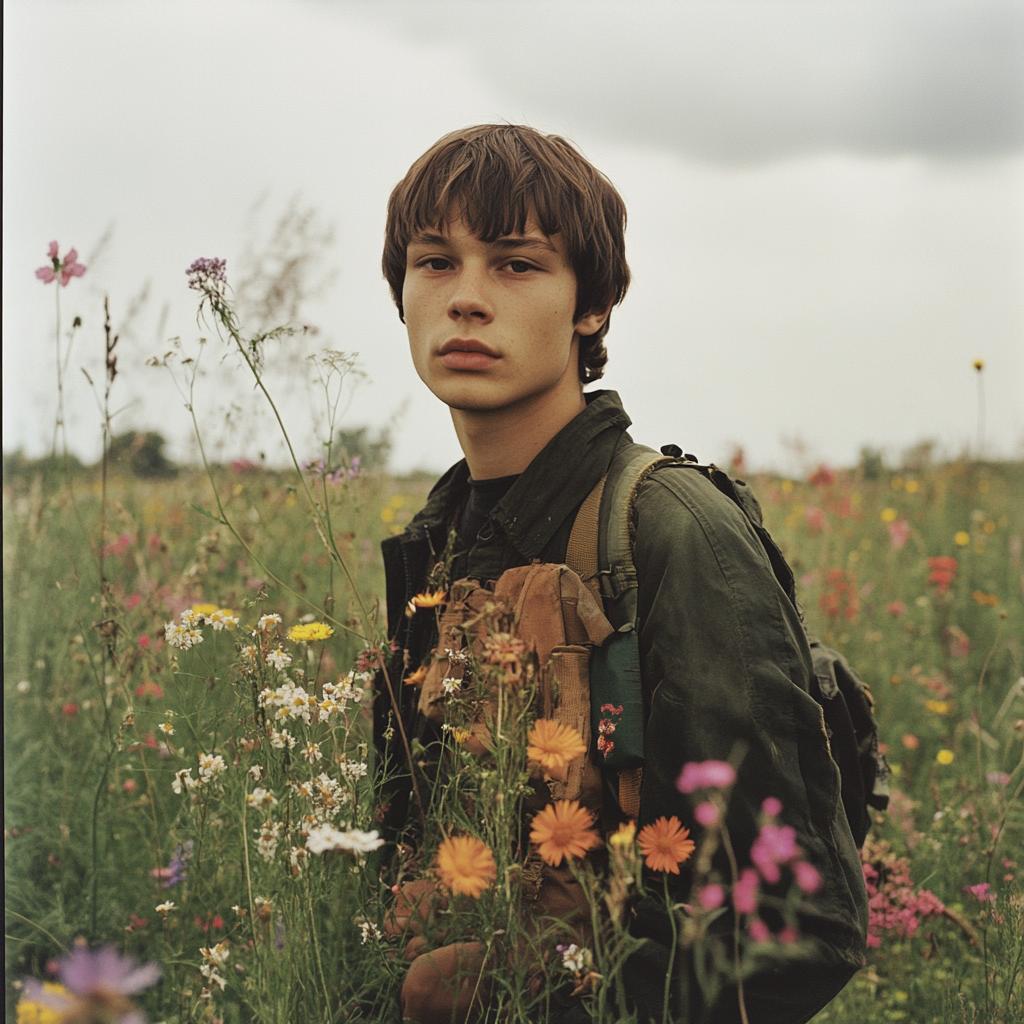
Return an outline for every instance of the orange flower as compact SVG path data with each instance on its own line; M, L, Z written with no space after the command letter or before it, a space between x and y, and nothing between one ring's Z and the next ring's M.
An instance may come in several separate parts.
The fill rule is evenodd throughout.
M440 846L438 852L437 870L441 881L453 894L466 894L476 899L492 884L496 876L496 869L493 854L489 847L479 839L468 835L447 838Z
M584 857L588 850L600 844L598 836L591 830L594 823L592 814L580 806L578 801L561 800L546 807L533 818L530 840L538 846L542 860L552 866L558 866L563 858Z
M565 766L577 756L586 752L586 747L579 732L574 728L553 720L538 719L528 736L527 756L547 769L556 769Z
M408 686L420 686L424 683L427 673L427 666L422 666L407 677L404 682Z
M646 866L652 870L679 874L679 865L689 859L695 848L694 842L688 838L689 830L681 826L680 821L674 816L667 819L663 816L653 823L645 826L641 831L638 838L639 847L646 860Z
M419 608L435 608L445 603L447 593L443 589L435 592L426 592L416 595L409 601L406 612L407 616L412 617Z

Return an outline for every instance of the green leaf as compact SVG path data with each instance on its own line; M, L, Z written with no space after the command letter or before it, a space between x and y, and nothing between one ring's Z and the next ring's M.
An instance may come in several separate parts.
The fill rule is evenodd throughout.
M222 525L228 526L226 521L218 516L207 510L193 503L191 506L192 510Z

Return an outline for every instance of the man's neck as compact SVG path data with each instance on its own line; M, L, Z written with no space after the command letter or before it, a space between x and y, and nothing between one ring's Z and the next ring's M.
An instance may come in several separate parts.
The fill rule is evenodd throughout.
M582 391L577 388L536 396L521 404L496 410L451 410L454 425L473 480L486 480L522 473L553 437L587 407Z

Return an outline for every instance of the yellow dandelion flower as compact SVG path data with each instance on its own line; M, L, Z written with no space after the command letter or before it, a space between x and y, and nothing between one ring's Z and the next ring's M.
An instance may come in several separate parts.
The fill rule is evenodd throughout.
M419 609L426 608L435 608L444 604L447 597L447 592L443 590L432 592L425 592L415 595L409 602L406 611L407 616L412 617Z
M209 616L218 610L218 605L211 603L199 603L192 606L191 611L197 615Z
M615 849L627 849L632 847L636 833L636 827L634 821L631 821L620 824L616 831L609 837L608 842Z
M948 715L951 709L951 705L949 701L931 700L926 700L925 707L929 710L940 715Z
M951 750L943 748L938 751L936 755L936 761L942 765L948 765L952 763L954 759L954 754Z
M574 728L554 720L538 719L527 737L528 741L527 756L547 769L555 769L566 766L576 757L586 752L586 746L580 733Z
M312 642L325 640L332 636L334 631L331 627L324 623L318 622L314 622L306 624L300 624L291 627L288 632L288 638L293 641L300 642Z
M442 883L455 895L467 895L476 899L493 884L496 877L496 867L492 851L484 842L475 837L464 835L446 839L439 847L437 861L437 873Z
M65 1020L66 1011L71 1008L75 997L67 988L57 982L42 982L43 993L48 997L56 997L68 1000L68 1006L63 1009L58 1009L44 1003L30 999L26 993L19 1001L17 1005L16 1018L17 1024L58 1024Z
M956 532L953 539L956 544L961 547L966 546L971 542L971 535L966 531L962 530Z
M471 736L471 732L463 727L456 726L451 729L451 734L456 743L461 745L465 745Z
M695 848L694 842L688 838L689 832L676 817L666 818L662 816L654 822L644 827L639 834L638 843L641 852L645 858L647 867L654 871L664 871L679 874L679 865L689 859Z
M896 509L889 507L881 511L881 520L886 523L894 522L898 515L898 513Z
M580 806L578 801L561 800L546 807L533 817L530 841L537 845L542 860L552 866L558 866L564 859L583 857L587 851L600 844L600 840L592 828L594 821L592 814Z

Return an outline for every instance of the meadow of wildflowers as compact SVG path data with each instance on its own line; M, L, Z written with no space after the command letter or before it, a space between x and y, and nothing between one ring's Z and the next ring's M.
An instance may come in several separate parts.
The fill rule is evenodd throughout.
M766 799L749 866L722 877L712 855L730 840L724 822L736 766L723 762L687 763L677 783L693 812L600 836L588 808L568 798L533 807L529 795L547 783L556 796L571 762L587 754L580 732L541 713L539 668L500 602L487 605L439 681L446 770L421 800L423 852L381 875L377 784L394 766L375 764L371 727L372 681L386 654L378 544L422 505L431 480L370 472L330 443L313 457L295 452L293 471L267 471L241 460L145 481L115 463L82 470L67 460L5 460L4 500L7 943L7 1015L20 1021L399 1021L399 995L419 949L459 944L497 1018L544 1020L552 1007L575 995L599 1022L631 1019L620 985L624 962L640 943L624 927L636 898L667 896L669 879L688 863L693 891L669 918L678 949L693 953L698 983L712 989L743 974L765 945L799 944L799 901L821 885L776 800ZM817 469L800 480L767 475L753 480L769 527L793 566L810 631L844 652L873 691L881 737L893 770L891 810L877 816L862 855L871 913L868 963L817 1021L1008 1022L1024 1018L1024 891L1019 882L1024 845L1024 466L959 461L898 471ZM247 336L233 314L223 260L199 260L188 271L207 315L271 402L274 384L262 376L261 345L276 333ZM570 927L523 920L520 896L538 871L575 872L591 895L590 920ZM58 290L85 271L72 249L62 262L55 242L38 279ZM312 364L329 397L352 361L333 351ZM412 600L408 615L440 616L447 596L434 590ZM684 997L669 981L655 1000L669 1020ZM723 940L710 926L730 906L735 930ZM107 331L108 393L116 375L115 338ZM190 398L187 363L168 364ZM423 687L425 672L386 685Z

